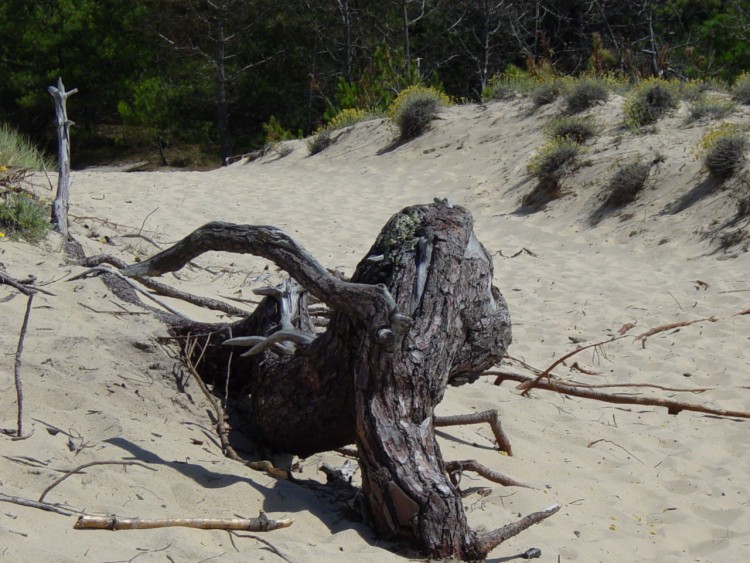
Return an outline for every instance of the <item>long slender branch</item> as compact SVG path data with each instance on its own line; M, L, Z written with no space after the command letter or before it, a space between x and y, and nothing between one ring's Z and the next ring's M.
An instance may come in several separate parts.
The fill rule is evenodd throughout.
M629 395L619 395L600 392L578 386L572 386L549 379L543 382L529 376L503 371L491 371L484 374L496 376L495 385L501 385L505 380L520 382L524 384L535 383L535 387L544 390L552 391L572 396L618 404L634 404L661 407L667 408L669 414L675 415L684 410L725 417L742 418L750 418L750 412L744 411L736 411L717 409L689 403L667 399L642 397Z
M11 496L0 493L0 502L6 502L28 507L35 508L68 516L73 515L74 511L62 508L52 504L32 500L19 497Z
M79 473L84 469L94 466L103 465L123 465L127 466L134 465L139 466L153 471L157 471L155 469L147 466L139 462L131 461L96 461L94 462L86 463L71 470L56 480L43 491L37 502L42 503L47 494L55 487L68 478L73 475Z
M477 540L483 551L487 553L508 539L517 535L521 532L553 515L560 510L561 506L559 504L555 504L541 511L530 514L517 521L496 530L479 535Z
M23 437L23 394L21 376L21 357L23 350L24 341L27 330L34 295L32 292L28 297L27 305L20 333L15 359L14 375L15 377L15 385L17 397L17 438Z

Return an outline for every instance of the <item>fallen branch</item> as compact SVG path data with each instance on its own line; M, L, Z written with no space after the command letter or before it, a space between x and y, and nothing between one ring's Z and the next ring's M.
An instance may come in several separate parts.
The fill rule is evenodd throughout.
M129 461L95 461L77 467L69 471L55 481L42 492L38 500L39 503L42 503L45 497L52 489L71 476L80 472L89 467L100 465L126 465L124 466L134 465L139 466L156 472L156 469L147 466L139 462Z
M459 485L461 478L462 471L473 471L488 480L506 486L514 486L528 488L534 488L532 486L522 483L486 467L475 460L464 460L460 461L450 461L445 463L445 470L450 475L454 485Z
M662 332L703 322L718 322L719 318L712 316L707 318L698 319L691 321L684 321L667 324L655 327L635 337L635 341L641 341L645 347L645 340L649 337Z
M499 386L505 381L514 381L529 385L534 383L534 387L544 390L553 391L567 395L619 404L634 404L667 408L669 414L675 415L684 410L725 417L744 418L750 418L750 412L744 411L733 411L721 409L717 409L675 400L611 394L594 391L581 386L574 386L562 383L549 379L545 382L541 382L534 378L511 372L499 371L489 371L482 375L497 376L494 384Z
M512 457L512 450L510 442L501 425L497 411L491 410L475 413L463 415L433 417L433 427L442 427L471 424L483 423L487 423L492 430L500 450Z
M30 295L33 293L38 291L47 295L54 296L55 294L30 284L22 283L21 281L17 280L5 272L0 269L0 284L10 285L25 295Z
M15 359L14 375L15 377L15 385L17 397L17 429L16 438L21 439L23 436L23 394L21 376L21 358L24 341L27 330L34 294L30 293L28 297L27 305L20 333Z
M72 515L77 511L61 508L53 504L36 501L19 497L11 496L0 493L0 502L6 502L28 507L35 508L68 516Z
M160 295L177 299L190 303L199 307L204 307L213 310L223 312L229 315L243 317L249 315L248 311L215 299L193 295L165 284L149 277L141 276L135 278L138 282ZM120 259L110 255L96 255L85 259L79 262L79 265L90 268L106 263L110 264L119 269L124 269L129 265Z
M75 524L73 529L104 529L114 531L118 530L149 529L168 527L185 527L201 529L212 529L250 531L257 532L270 531L291 526L293 519L269 520L262 511L258 518L244 519L236 518L222 519L200 518L174 518L156 519L122 518L114 515L105 517L84 515L79 517Z
M478 542L482 550L488 552L496 547L508 539L517 535L526 529L542 521L551 516L560 510L561 505L555 504L541 511L530 514L515 522L493 531L478 535Z

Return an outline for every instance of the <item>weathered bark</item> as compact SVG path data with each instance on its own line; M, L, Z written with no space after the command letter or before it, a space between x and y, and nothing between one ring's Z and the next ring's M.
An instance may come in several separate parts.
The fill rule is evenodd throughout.
M177 269L202 252L220 250L265 256L287 271L305 291L293 285L261 292L267 296L250 317L231 326L215 326L209 335L204 327L186 324L173 327L179 336L204 332L202 369L209 378L226 373L230 352L219 344L231 335L234 343L256 344L268 335L303 343L278 354L279 342L250 357L232 356L230 390L250 396L252 433L259 442L277 450L304 456L357 442L364 491L376 527L384 536L406 539L432 556L480 559L508 536L509 527L478 536L468 527L459 492L449 479L433 429L433 409L442 399L447 386L471 382L486 369L499 362L510 342L510 317L500 292L492 285L492 260L474 234L471 215L464 209L442 204L409 207L391 218L349 282L332 275L290 237L275 228L212 223L202 227L170 249L121 271L130 276L156 275ZM305 290L332 309L326 332L316 334L308 316ZM528 520L533 524L556 512L551 508Z
M48 90L55 100L55 105L58 135L58 165L59 169L57 193L52 208L52 220L56 230L68 239L68 215L69 195L71 186L70 167L70 134L69 129L73 122L69 121L67 116L66 103L68 97L76 93L77 88L66 92L60 77L56 86L49 86Z

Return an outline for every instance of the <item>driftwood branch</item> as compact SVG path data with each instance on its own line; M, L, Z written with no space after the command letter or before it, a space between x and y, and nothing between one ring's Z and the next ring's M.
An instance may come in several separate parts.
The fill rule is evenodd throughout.
M435 416L433 420L434 427L442 427L471 424L486 423L490 426L500 450L512 456L512 450L510 442L502 427L497 411L491 410L478 413L473 413L464 415L444 416Z
M28 295L27 305L19 337L15 358L14 375L17 398L17 429L16 438L23 438L23 393L21 375L21 358L23 350L24 341L27 330L34 294L32 293Z
M53 504L7 495L0 493L0 502L6 502L28 507L35 508L50 512L53 512L67 516L73 515L76 511L62 508Z
M54 296L54 293L42 289L29 283L23 282L16 279L0 269L0 285L5 284L13 287L25 295L30 295L35 292L43 293L47 295Z
M496 376L494 385L500 385L505 381L512 381L519 382L524 385L533 383L535 388L556 392L567 395L619 404L633 404L668 408L668 414L678 414L682 410L733 418L750 418L750 412L719 409L668 399L643 397L630 395L622 395L600 392L578 385L572 385L558 382L552 379L543 382L532 377L505 371L489 371L483 375Z
M522 483L486 467L475 460L463 460L461 461L452 461L446 462L445 467L446 470L451 476L457 486L460 482L460 477L463 471L471 471L476 473L488 480L506 486L512 486L528 488L534 488L532 486Z
M121 530L150 529L168 527L185 527L201 529L211 529L249 531L257 532L270 531L291 526L294 523L292 519L271 520L262 511L259 517L250 519L232 518L225 519L197 518L176 518L156 519L122 518L114 515L105 517L84 515L79 517L75 524L73 529L102 529L114 531Z
M58 78L57 87L51 86L47 89L53 97L55 102L58 138L58 164L59 168L57 194L53 204L52 213L52 220L57 231L61 233L66 239L69 235L68 226L68 215L69 195L71 186L70 167L70 126L74 123L68 120L66 106L67 98L76 93L77 89L66 91L61 78Z
M267 226L237 225L219 222L211 222L196 230L170 248L146 260L129 266L120 272L127 277L155 276L178 270L191 260L207 251L224 251L243 254L248 253L268 259L286 271L313 295L333 309L367 321L385 318L390 320L391 330L402 335L409 322L408 318L398 313L393 299L385 286L346 282L331 274L305 249L291 237L278 228ZM386 341L389 335L382 333L381 340Z
M517 535L531 526L541 522L559 511L561 507L558 503L541 511L530 514L513 523L507 525L494 531L478 535L478 543L487 553L508 539Z
M190 303L194 305L225 313L229 315L243 317L249 314L247 310L239 308L215 299L200 296L196 296L167 285L157 280L146 277L137 277L136 280L149 289L160 295L177 299ZM119 269L127 268L128 264L124 261L111 255L96 255L77 262L80 266L91 268L106 263L112 265Z

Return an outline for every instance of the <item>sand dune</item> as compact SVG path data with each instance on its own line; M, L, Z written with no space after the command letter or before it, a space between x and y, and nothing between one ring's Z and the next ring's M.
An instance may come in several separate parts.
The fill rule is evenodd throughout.
M587 384L648 383L671 387L712 388L700 394L641 388L625 391L750 412L750 315L733 316L750 307L750 255L735 248L725 253L713 237L734 217L737 182L705 194L705 174L691 152L708 125L684 125L684 109L659 123L656 134L636 136L619 128L622 99L614 98L594 111L604 132L588 146L582 167L564 181L564 196L534 214L523 211L520 200L535 186L525 172L529 156L543 141L543 126L560 109L554 106L534 112L521 101L449 108L426 135L383 154L394 134L381 119L346 129L332 147L310 158L302 140L290 142L294 152L282 159L275 154L210 172L124 172L90 169L75 173L71 201L72 230L88 254L109 253L131 262L157 250L147 239L121 237L138 232L165 246L210 220L276 225L292 234L325 265L350 274L387 219L402 207L446 196L474 213L477 235L495 258L495 283L506 296L515 326L510 355L542 369L577 345L608 339L626 323L634 323L633 335L659 325L714 316L720 319L657 334L642 344L631 337L575 356L578 364L595 376L560 367L555 373ZM90 513L145 517L253 517L263 508L271 517L292 517L294 526L263 535L290 561L396 561L409 556L308 490L249 469L222 457L207 412L208 404L194 383L181 379L172 351L155 343L166 327L137 307L119 302L99 279L65 282L83 268L65 263L57 235L37 246L1 239L1 268L18 279L33 273L55 296L36 295L23 353L24 425L33 435L19 442L0 436L0 493L34 499L63 472L90 461L131 460L147 466L95 466L62 482L44 499ZM445 459L475 459L537 488L508 490L467 474L465 486L491 486L491 495L465 498L471 524L491 529L559 501L564 509L491 553L496 562L534 546L543 549L542 561L742 561L750 550L750 454L748 422L685 412L673 417L663 409L602 403L541 391L522 398L509 382L498 388L487 377L473 385L450 390L437 412L446 415L498 408L516 456L501 456L494 450L490 430L481 426L439 430ZM72 530L74 518L4 503L0 512L0 558L4 561L241 561L281 559L262 543L222 532L181 529L105 532ZM254 257L208 254L197 260L204 268L166 276L163 281L199 295L251 298L253 288L278 280L282 274ZM27 299L4 285L0 291L0 343L0 428L15 428L14 356ZM590 218L616 165L638 156L650 159L657 150L665 156L638 201L591 226ZM339 455L325 454L301 461L302 477L321 479L320 462L341 463ZM207 320L223 318L180 302L165 300L191 317ZM747 127L750 114L745 108L732 118Z

